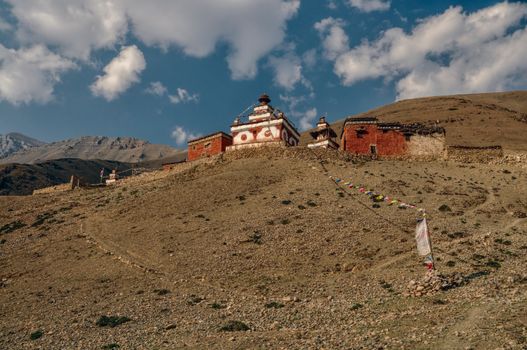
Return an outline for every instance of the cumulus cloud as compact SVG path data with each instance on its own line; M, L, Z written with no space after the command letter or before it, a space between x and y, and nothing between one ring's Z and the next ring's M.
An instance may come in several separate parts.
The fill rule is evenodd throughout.
M363 12L384 11L389 9L390 7L390 1L376 0L348 0L349 7L350 6L356 8Z
M182 49L187 55L195 57L204 57L212 53L219 43L226 43L230 49L227 60L233 79L253 78L257 72L257 62L283 41L287 21L297 13L300 5L300 0L249 0L227 1L208 0L196 1L151 0L147 2L138 0L6 0L11 4L13 14L18 21L17 37L24 42L31 43L35 42L56 46L67 56L87 60L92 50L111 47L122 42L130 27L133 34L147 45L165 48L174 47Z
M152 95L160 96L164 96L168 91L166 87L161 83L161 82L157 81L155 82L151 82L150 84L145 90L146 93Z
M175 104L192 102L197 103L199 100L199 95L197 94L193 94L189 93L186 89L182 88L177 88L177 92L173 95L169 95L169 99L171 103Z
M308 110L307 110L300 119L299 127L301 131L304 131L313 127L313 122L317 116L317 108L312 108Z
M323 39L322 44L324 52L324 56L328 59L333 60L341 54L349 50L349 39L343 28L346 23L342 20L329 17L317 22L314 26L315 28Z
M304 131L313 127L313 122L317 115L317 109L315 108L305 107L309 105L310 101L314 99L315 94L312 90L309 94L305 95L294 96L288 95L280 95L280 100L288 104L288 116L295 118L298 122L300 131Z
M38 45L27 48L16 49L9 49L0 44L0 100L4 100L16 105L33 102L44 103L51 101L53 98L54 87L60 80L60 74L76 67L73 62L49 51L45 46Z
M275 84L288 90L290 90L294 88L296 84L300 82L304 79L302 73L302 63L299 57L292 53L289 53L281 57L270 56L269 60L269 64L274 71L274 80Z
M122 48L118 56L113 59L104 69L104 75L97 77L95 82L91 85L90 89L95 96L102 97L109 101L113 100L128 89L132 85L140 80L139 75L146 67L146 62L143 53L134 45Z
M192 133L186 130L182 127L180 126L176 126L174 130L172 131L171 136L173 138L177 145L183 145L189 140L191 140L200 137L200 136L201 135Z
M112 47L123 39L128 29L126 14L120 1L113 0L6 0L11 6L13 14L18 21L17 37L24 43L40 43L48 45L57 46L62 54L68 57L87 60L92 50Z
M447 9L444 13L421 20L409 34L398 28L393 28L386 31L376 40L372 42L366 41L351 49L336 55L335 60L334 71L341 79L344 85L352 85L362 80L375 78L396 79L398 99L433 95L472 92L494 91L527 86L527 29L523 21L527 18L527 4L504 2L467 14L458 6Z
M127 12L132 21L134 34L148 45L155 45L167 48L171 46L179 47L188 55L196 57L203 57L212 53L219 42L226 42L230 48L230 53L227 58L232 77L236 79L252 78L257 74L257 61L269 52L283 41L286 22L296 14L300 5L299 0L251 0L229 1L206 0L200 1L184 1L158 0L146 2L139 0L126 0Z

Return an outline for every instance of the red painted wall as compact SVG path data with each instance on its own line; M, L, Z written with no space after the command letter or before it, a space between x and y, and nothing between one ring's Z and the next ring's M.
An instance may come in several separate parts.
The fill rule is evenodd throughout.
M342 137L342 146L345 151L355 154L371 154L370 145L376 145L378 156L402 155L406 153L407 147L405 136L398 130L390 130L384 131L378 129L377 125L373 124L354 124L350 125L346 125ZM360 129L366 131L360 135L363 137L358 137L357 130Z
M211 139L205 139L189 145L187 158L189 162L190 161L219 154L224 152L227 146L232 145L232 140L224 135L219 135ZM209 147L205 147L208 143Z

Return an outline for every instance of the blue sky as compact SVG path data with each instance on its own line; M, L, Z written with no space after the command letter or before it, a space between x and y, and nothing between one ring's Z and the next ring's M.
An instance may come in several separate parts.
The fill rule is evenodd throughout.
M48 142L85 135L132 136L182 148L187 138L220 130L227 131L234 117L255 101L261 92L271 95L273 105L284 111L300 130L307 128L323 113L332 121L404 98L457 93L513 90L527 88L527 2L466 1L308 0L154 0L150 1L132 0L6 0L0 2L0 133L17 131Z

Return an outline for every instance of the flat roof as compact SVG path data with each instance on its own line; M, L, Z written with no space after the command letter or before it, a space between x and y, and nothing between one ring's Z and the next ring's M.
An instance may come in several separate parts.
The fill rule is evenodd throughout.
M195 143L200 141L204 141L205 139L212 138L219 136L224 136L230 139L232 139L232 136L225 133L225 132L220 131L208 135L193 139L188 141L188 145L189 144Z

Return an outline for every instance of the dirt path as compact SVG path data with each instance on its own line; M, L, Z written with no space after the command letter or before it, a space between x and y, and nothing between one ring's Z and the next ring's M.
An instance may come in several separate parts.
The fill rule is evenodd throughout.
M469 340L463 338L464 333L468 333L473 334L475 329L483 329L482 324L485 320L485 316L491 311L492 306L488 304L483 305L477 305L467 310L466 315L452 326L449 329L446 336L442 338L442 342L438 343L434 348L447 350L456 349L463 349L472 348Z

